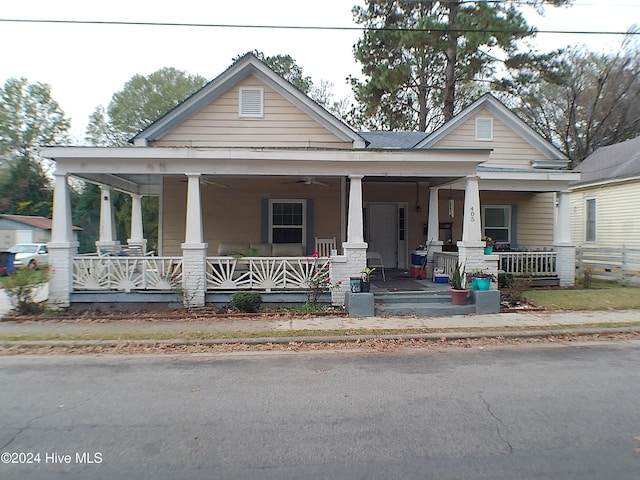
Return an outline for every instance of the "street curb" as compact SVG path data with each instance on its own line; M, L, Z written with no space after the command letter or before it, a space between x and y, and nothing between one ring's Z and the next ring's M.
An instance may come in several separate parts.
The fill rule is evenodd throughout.
M348 335L334 336L303 336L275 337L208 339L186 339L182 338L159 340L152 339L100 340L55 340L33 341L4 341L0 343L0 348L20 347L37 349L48 348L114 347L121 346L151 346L166 345L178 347L199 345L206 346L241 344L256 346L274 344L272 345L335 343L354 343L373 340L408 341L414 340L433 341L446 341L491 339L546 338L570 335L576 336L583 335L591 336L633 333L640 333L640 325L631 327L603 327L546 329L534 330L508 330L444 332L425 333Z

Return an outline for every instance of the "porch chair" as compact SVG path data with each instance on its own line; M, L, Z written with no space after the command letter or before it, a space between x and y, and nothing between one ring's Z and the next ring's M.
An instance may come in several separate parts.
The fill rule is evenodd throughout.
M383 281L386 282L386 278L385 273L384 266L381 254L377 252L371 251L367 251L366 256L367 266L374 267L379 267L382 272Z
M331 251L336 249L336 241L335 237L331 238L317 238L316 236L315 243L315 249L320 257L328 257L331 255Z

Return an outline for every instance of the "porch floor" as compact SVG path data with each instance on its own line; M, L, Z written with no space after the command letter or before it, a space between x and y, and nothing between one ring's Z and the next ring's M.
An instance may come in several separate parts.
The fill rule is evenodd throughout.
M385 269L386 281L383 281L381 273L376 271L373 275L371 281L371 293L414 291L429 291L433 292L448 291L449 287L448 283L435 283L430 278L421 280L416 279L411 277L408 271L403 269Z

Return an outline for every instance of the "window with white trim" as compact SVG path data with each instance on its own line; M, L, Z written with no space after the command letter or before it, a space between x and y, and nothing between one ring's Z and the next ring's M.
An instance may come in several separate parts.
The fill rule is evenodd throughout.
M585 219L586 222L585 227L585 231L586 235L585 240L588 242L595 242L596 240L597 223L596 222L596 214L597 206L595 198L587 198L586 201L585 210L586 214Z
M264 114L264 93L262 88L257 88L254 87L250 88L240 88L239 93L239 116L245 118L262 118Z
M493 118L487 117L477 117L475 121L475 140L480 141L493 141Z
M483 235L492 239L497 242L510 242L511 234L511 206L483 206L482 212L483 216Z
M306 202L303 200L270 200L269 205L269 229L270 243L304 243L306 232Z

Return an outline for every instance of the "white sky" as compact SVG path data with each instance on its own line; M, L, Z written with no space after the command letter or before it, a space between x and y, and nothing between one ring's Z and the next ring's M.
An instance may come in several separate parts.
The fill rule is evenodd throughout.
M349 75L359 76L360 68L353 58L352 47L361 35L359 31L321 30L288 30L234 28L84 25L0 22L0 83L11 77L25 77L30 83L41 82L51 85L53 97L72 121L73 132L80 140L89 115L99 105L107 106L112 96L135 74L147 75L164 67L174 67L192 74L199 74L210 80L225 70L236 56L251 50L259 50L267 55L290 54L316 84L321 80L333 81L335 98L346 97L351 92L344 79ZM54 0L0 0L0 19L84 20L259 25L322 26L354 27L351 7L363 0L179 0ZM548 7L544 19L532 12L528 17L529 23L541 30L598 31L626 31L634 24L640 24L640 2L636 0L575 0L574 7L556 9ZM567 45L587 44L592 50L612 51L620 44L621 36L540 34L536 43L543 51Z

